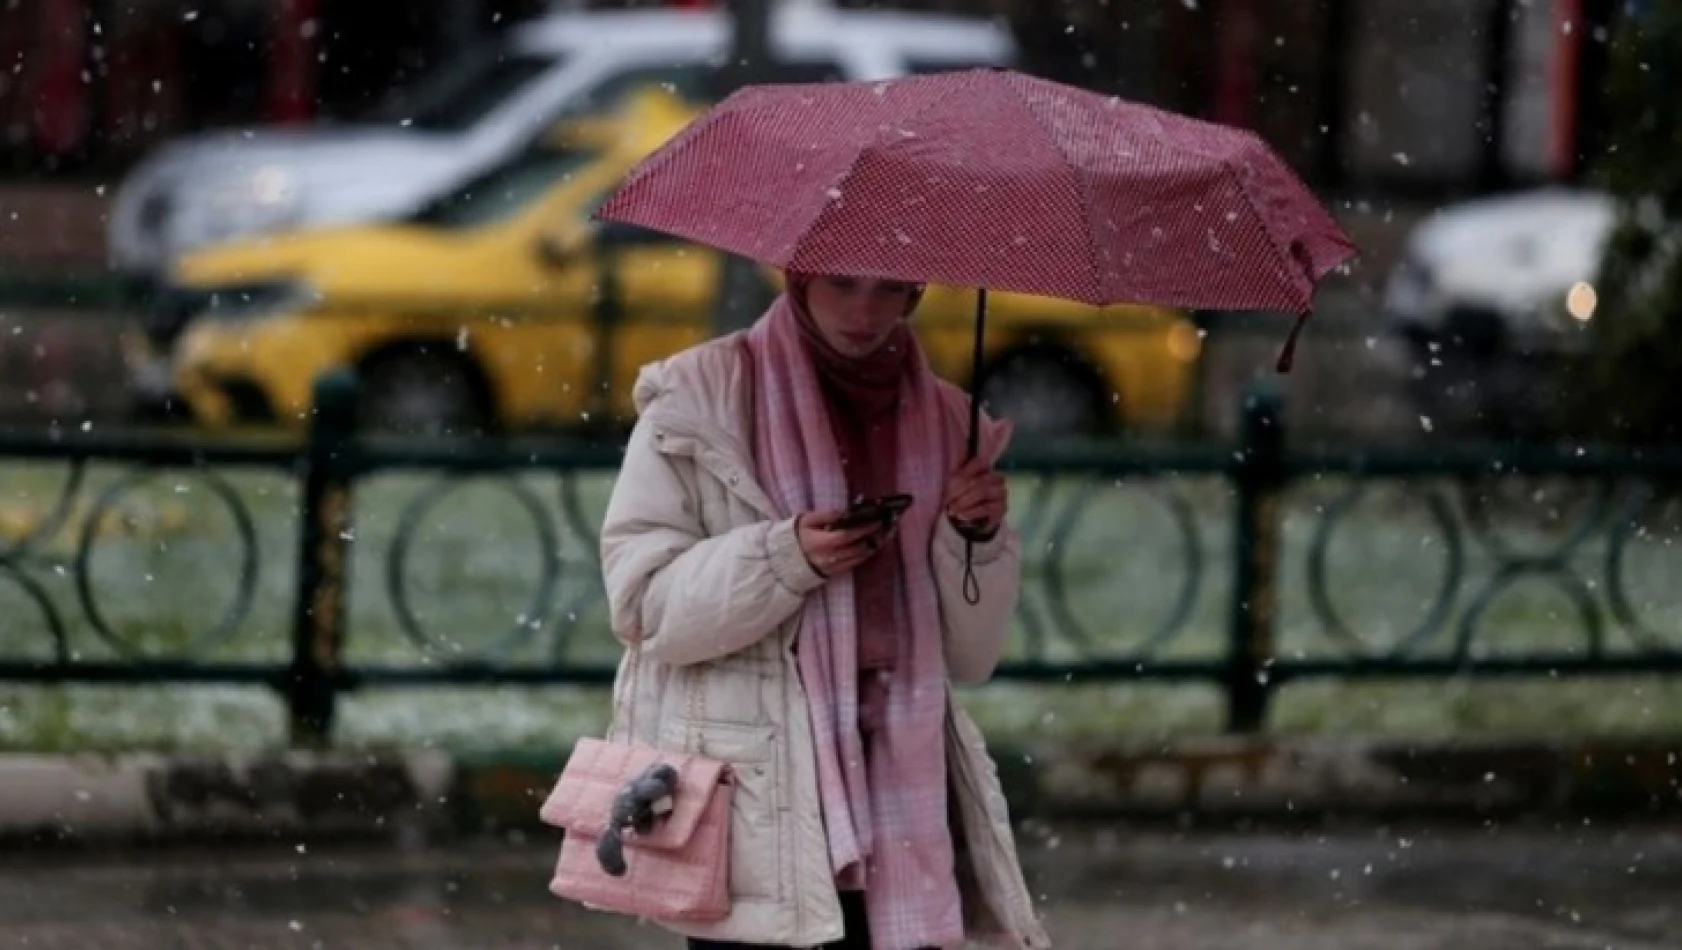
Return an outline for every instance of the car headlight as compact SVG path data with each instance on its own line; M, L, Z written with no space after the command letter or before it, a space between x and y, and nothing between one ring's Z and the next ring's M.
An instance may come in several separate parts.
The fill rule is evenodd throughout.
M204 287L166 286L154 295L150 306L141 316L142 329L154 348L160 351L169 351L193 320L235 321L256 319L271 314L313 306L319 299L317 292L306 283L288 278Z
M203 319L228 322L252 320L273 314L310 307L319 301L319 296L313 288L303 281L291 280L271 280L201 289L197 291L203 307L195 316Z
M1593 320L1598 306L1598 292L1591 282L1578 281L1565 293L1563 304L1565 313L1577 324L1587 324Z

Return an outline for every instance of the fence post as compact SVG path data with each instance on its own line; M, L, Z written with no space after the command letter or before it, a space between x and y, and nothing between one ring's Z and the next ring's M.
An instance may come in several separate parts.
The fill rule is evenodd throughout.
M1279 503L1285 483L1282 396L1270 381L1260 381L1247 388L1242 408L1240 459L1236 472L1237 504L1234 587L1228 661L1228 731L1257 732L1264 726L1270 693L1270 668L1275 654L1275 608L1277 600L1277 571L1281 529Z
M330 741L344 641L351 520L350 458L356 421L357 379L348 369L326 373L316 381L313 392L314 413L309 426L301 494L299 588L294 607L293 654L286 687L292 746L323 747Z
M604 229L594 242L594 252L599 280L591 307L594 365L593 389L585 398L584 404L595 420L594 426L611 429L615 422L619 381L615 379L615 370L620 352L619 330L625 323L626 312L622 274L623 255L612 244L611 238L600 236L611 233L611 229Z

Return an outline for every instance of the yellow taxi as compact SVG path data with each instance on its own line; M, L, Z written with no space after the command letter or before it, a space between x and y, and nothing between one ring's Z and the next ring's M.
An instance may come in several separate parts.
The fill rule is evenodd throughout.
M724 305L726 277L738 273L716 252L637 229L589 222L589 213L633 165L694 117L697 108L654 86L632 94L610 116L566 122L525 153L398 222L282 235L206 248L179 261L163 305L189 315L168 353L171 385L196 422L209 427L260 424L300 427L309 416L313 380L334 367L354 367L362 382L361 422L371 427L424 432L512 431L621 425L631 417L630 390L639 366L715 335L775 293L776 273L750 267L750 310ZM1169 429L1185 410L1201 339L1183 312L1139 305L1097 308L1043 297L996 292L990 296L985 395L992 407L1034 433ZM973 357L973 292L932 286L915 319L936 372L968 386Z

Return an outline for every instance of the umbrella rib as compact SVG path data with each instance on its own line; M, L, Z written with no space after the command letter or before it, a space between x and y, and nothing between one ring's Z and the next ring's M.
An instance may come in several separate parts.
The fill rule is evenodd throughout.
M838 190L855 172L867 153L883 144L889 135L885 128L869 143L861 146L852 157L845 170L829 183L829 189ZM813 216L791 244L793 250L790 255L790 262L797 255L800 247L830 213L827 207L823 212ZM915 111L907 114L902 121L908 123L920 117L939 106L944 105L955 93L955 89L946 89L943 97L931 100Z
M1263 214L1243 177L1243 170L1227 159L1223 159L1220 164L1233 175L1238 184L1238 192L1259 223L1264 234L1281 261L1295 261L1294 255L1286 248L1281 246L1270 217ZM1296 271L1286 268L1293 278L1290 282L1292 295L1297 298L1294 302L1296 311L1300 313L1312 308L1313 278L1302 275Z
M1258 221L1270 245L1285 259L1291 259L1288 249L1281 247L1270 218L1262 213L1243 174L1245 169L1232 159L1230 150L1225 150L1216 158L1207 151L1189 147L1183 140L1173 136L1157 138L1157 143L1173 151L1205 159L1213 158L1234 177L1246 206ZM1252 130L1226 126L1218 126L1223 132L1248 139L1264 152L1271 150L1266 142ZM1304 290L1299 282L1293 281L1292 293L1300 297ZM1209 122L1201 122L1205 125L1217 125Z
M817 214L810 217L789 246L788 261L790 265L799 254L802 247L823 219L830 214L831 204ZM828 188L832 190L839 190L842 184L854 174L867 149L862 146L852 157L844 170L829 183Z
M1074 175L1083 198L1079 211L1083 221L1091 271L1097 284L1094 299L1108 299L1107 284L1101 277L1099 248L1090 214L1095 204L1095 194L1087 177L1081 173L1048 124L1030 104L1016 83L1006 81L1006 85L1021 104L1023 110L1045 133L1054 148Z

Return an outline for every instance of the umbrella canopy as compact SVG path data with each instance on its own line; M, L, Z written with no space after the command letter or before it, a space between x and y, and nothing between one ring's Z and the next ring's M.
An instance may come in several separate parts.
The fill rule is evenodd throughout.
M979 288L968 452L978 449L986 291L990 288L1066 298L1095 305L1127 302L1214 309L1282 309L1299 314L1278 361L1285 372L1319 279L1354 253L1354 245L1277 155L1253 134L1002 69L975 69L881 81L749 86L733 94L636 166L595 216L661 231L789 270L936 283ZM965 599L980 601L972 571L965 577Z
M1254 134L1002 69L975 69L881 81L760 85L741 89L704 115L634 168L596 216L658 230L778 267L1043 294L1099 305L1130 302L1213 309L1309 310L1317 280L1354 254L1354 245L1279 157Z

